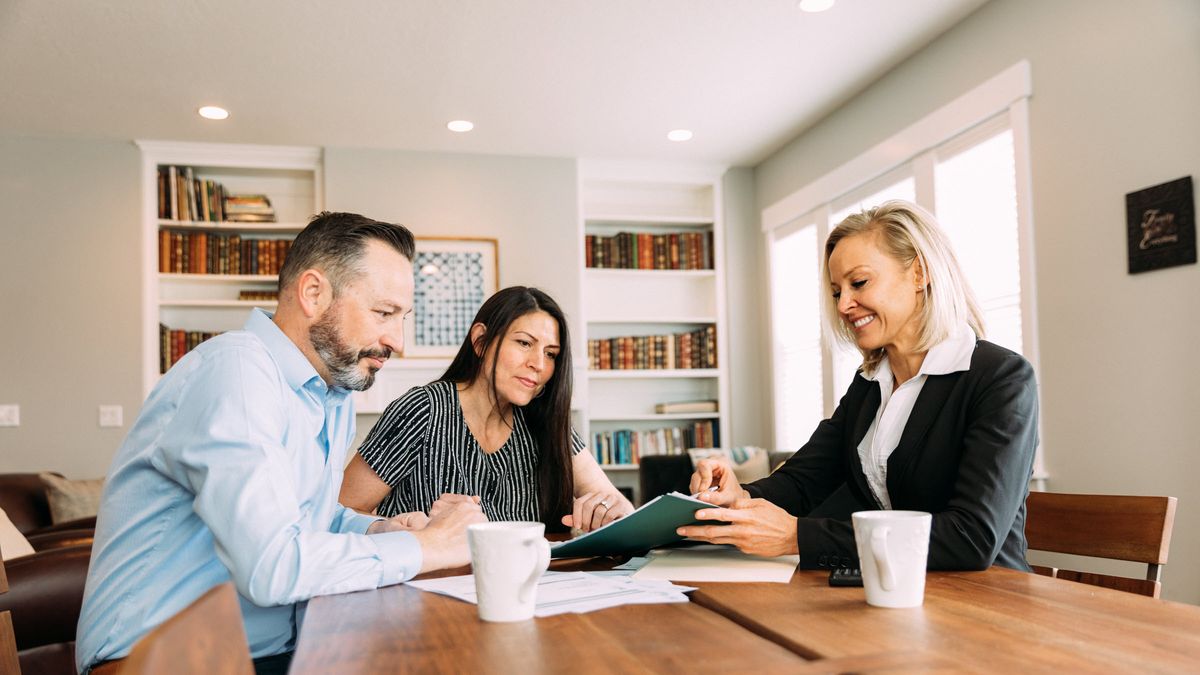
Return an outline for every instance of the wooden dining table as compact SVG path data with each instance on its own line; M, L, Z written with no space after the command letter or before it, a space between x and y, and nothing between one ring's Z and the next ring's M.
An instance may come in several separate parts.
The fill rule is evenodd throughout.
M510 673L775 672L802 673L871 672L1200 672L1200 608L1001 568L979 572L929 572L923 606L904 610L868 607L862 588L830 588L825 571L797 571L789 583L687 583L698 588L688 603L623 606L581 614L567 614L507 624L481 622L474 605L402 585L370 591L315 598L308 604L291 673L489 672ZM555 562L558 569L610 568L617 560ZM469 573L465 568L443 574Z

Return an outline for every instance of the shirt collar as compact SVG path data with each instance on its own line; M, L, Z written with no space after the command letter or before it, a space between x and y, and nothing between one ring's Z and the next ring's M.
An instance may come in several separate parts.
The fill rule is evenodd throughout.
M348 395L347 391L339 387L327 387L324 381L298 347L273 321L273 314L255 307L251 312L243 328L258 337L264 344L276 362L289 386L295 390L308 389L321 392L328 390L330 397L337 402Z
M966 323L959 323L946 339L929 349L917 375L942 375L969 370L972 355L976 345L976 335ZM885 355L871 376L864 376L869 380L886 384L892 382L894 377L890 367L889 359Z

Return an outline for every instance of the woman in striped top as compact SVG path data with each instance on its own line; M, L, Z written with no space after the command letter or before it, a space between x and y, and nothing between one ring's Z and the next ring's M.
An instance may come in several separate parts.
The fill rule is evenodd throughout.
M500 290L483 304L453 362L439 380L413 389L389 405L346 470L339 499L344 506L389 517L406 513L413 528L422 527L431 508L444 493L478 498L489 520L541 520L551 529L572 527L587 531L632 512L633 508L609 480L571 427L569 416L572 387L570 343L565 317L555 301L539 289L517 286Z

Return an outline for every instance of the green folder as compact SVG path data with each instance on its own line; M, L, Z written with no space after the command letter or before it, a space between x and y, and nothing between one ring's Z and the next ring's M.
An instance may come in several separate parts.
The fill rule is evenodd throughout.
M655 498L630 514L571 540L552 545L551 558L585 557L636 553L678 542L684 539L675 532L678 527L702 523L707 524L726 524L716 521L700 521L695 518L695 512L703 508L713 508L713 505L677 492L673 492Z

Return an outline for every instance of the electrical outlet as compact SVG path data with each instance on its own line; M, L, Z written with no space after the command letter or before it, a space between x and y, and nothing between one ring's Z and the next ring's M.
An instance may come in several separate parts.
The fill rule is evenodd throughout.
M0 427L18 427L20 423L20 408L18 404L5 404L0 406Z
M120 405L99 405L99 427L123 427L123 407Z

